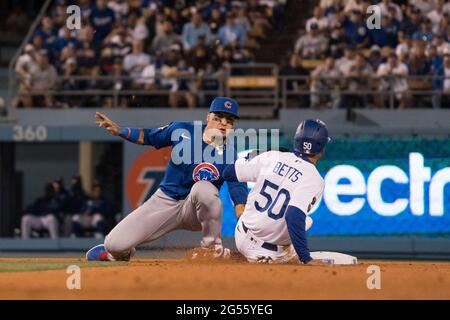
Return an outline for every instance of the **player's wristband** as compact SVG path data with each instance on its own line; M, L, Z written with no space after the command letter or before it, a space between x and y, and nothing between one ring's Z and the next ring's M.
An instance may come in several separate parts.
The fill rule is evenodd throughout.
M121 137L131 142L136 143L137 143L139 138L140 132L139 128L122 127L120 130L119 135Z

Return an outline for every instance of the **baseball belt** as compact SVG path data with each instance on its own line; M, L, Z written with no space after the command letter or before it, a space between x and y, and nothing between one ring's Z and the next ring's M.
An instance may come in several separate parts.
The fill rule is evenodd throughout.
M261 247L266 249L272 251L278 252L278 245L272 244L267 242L263 242L263 245L262 243ZM249 228L245 226L245 225L242 221L242 226L245 233L249 230ZM253 239L254 238L250 239L253 240Z

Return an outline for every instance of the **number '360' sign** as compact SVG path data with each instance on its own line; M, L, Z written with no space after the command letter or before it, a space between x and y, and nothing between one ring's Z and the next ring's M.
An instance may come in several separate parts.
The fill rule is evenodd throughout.
M24 141L28 142L39 141L43 141L47 140L47 128L44 126L27 126L17 125L13 127L13 140L16 141Z

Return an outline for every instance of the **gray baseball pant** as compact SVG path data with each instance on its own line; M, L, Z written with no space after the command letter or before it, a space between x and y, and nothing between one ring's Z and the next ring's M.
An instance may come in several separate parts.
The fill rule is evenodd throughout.
M56 217L52 214L48 214L44 216L36 216L29 214L27 214L22 217L21 222L21 226L22 238L25 239L31 238L30 237L32 229L44 229L48 230L51 238L54 239L58 238L58 221Z
M153 196L118 223L112 231L105 238L105 246L107 250L115 259L119 260L128 259L136 246L153 241L173 230L182 229L194 231L203 231L203 237L201 243L201 247L207 247L213 244L221 244L222 205L219 196L219 191L211 182L205 181L198 181L193 186L188 196L183 200L174 200L158 189Z

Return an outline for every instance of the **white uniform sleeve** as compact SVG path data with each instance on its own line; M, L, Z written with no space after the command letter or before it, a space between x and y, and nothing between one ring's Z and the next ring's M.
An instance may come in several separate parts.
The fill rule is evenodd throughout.
M258 178L263 167L269 165L275 159L279 158L274 156L278 155L273 151L268 151L270 152L265 152L257 156L250 160L243 158L236 160L235 164L235 168L236 174L238 181L243 182L256 182L257 178Z
M255 182L259 174L261 168L261 164L260 159L261 155L258 156L249 161L244 158L239 158L241 159L236 160L235 165L236 176L239 182Z
M320 178L318 178L314 181L310 181L299 184L297 188L294 190L294 194L291 198L290 205L299 208L304 214L308 215L314 207L319 201L322 196L324 188L324 181Z

